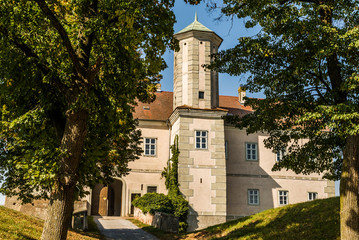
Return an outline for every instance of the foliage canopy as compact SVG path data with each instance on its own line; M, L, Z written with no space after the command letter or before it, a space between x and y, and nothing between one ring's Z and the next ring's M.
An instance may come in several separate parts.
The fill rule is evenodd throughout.
M246 103L254 108L255 112L246 116L241 120L232 118L230 121L240 127L247 129L247 133L262 131L271 134L264 144L276 152L286 149L287 154L274 166L274 170L285 168L303 174L326 172L325 177L339 180L342 166L343 150L348 136L359 134L358 112L359 74L358 76L359 54L358 1L277 0L232 1L227 0L222 10L224 14L245 19L247 29L258 25L262 29L254 37L242 37L234 48L220 52L216 57L216 61L210 68L233 75L242 76L246 81L246 88L251 92L263 91L265 99L247 99Z
M167 0L153 2L149 1L88 0L74 1L54 1L0 0L0 6L0 140L0 173L3 183L0 191L7 195L18 194L21 199L26 202L34 198L47 197L49 192L69 179L76 179L77 190L81 193L84 186L92 186L98 182L108 183L113 176L119 176L128 172L127 163L137 158L141 151L138 145L141 133L135 129L136 121L131 117L136 101L150 101L154 99L155 84L161 77L157 74L166 66L161 56L167 48L176 46L172 38L175 19L172 11L173 1ZM69 170L62 159L70 159L73 154L64 143L70 138L66 127L70 120L71 113L82 112L86 123L83 145L78 147L81 155L78 167Z

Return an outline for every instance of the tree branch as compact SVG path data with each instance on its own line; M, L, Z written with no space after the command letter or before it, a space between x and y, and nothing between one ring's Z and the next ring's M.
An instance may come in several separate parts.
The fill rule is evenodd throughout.
M318 4L318 1L316 0L296 0L299 2L310 3L314 3ZM279 4L283 5L284 4L292 0L279 0Z
M12 34L11 37L7 29L3 27L0 27L0 33L1 33L12 43L21 51L24 53L25 57L30 58L31 58L34 63L39 70L45 75L49 74L51 71L50 67L48 66L49 64L45 61L46 64L40 62L40 57L26 44L22 42L19 38ZM54 79L53 78L53 82L55 86L57 86L60 92L65 92L66 87L61 81Z
M322 76L321 71L319 66L320 73L319 75L314 73L310 71L307 71L308 74L314 77L320 81L326 88L329 93L331 91L331 89L327 82L326 83Z
M83 30L83 26L81 26L79 35L80 43L78 51L78 54L79 60L85 70L89 68L90 56L92 48L92 46L95 36L96 36L94 31L88 34L84 33L86 31L81 31ZM92 4L90 6L86 11L88 11L85 18L84 19L85 22L94 17L97 15L98 5L98 0L93 0Z
M100 55L97 59L96 63L93 65L91 69L87 71L86 78L90 86L91 84L92 86L93 81L95 77L99 71L102 64L102 61L103 59Z
M40 59L36 53L27 45L23 43L21 43L19 39L15 36L13 34L10 38L10 35L7 29L3 27L0 27L0 33L2 33L5 37L9 39L10 43L11 42L24 53L26 57L35 59L35 64L40 71L45 75L47 75L50 71L49 67L41 63L40 64Z
M50 21L55 28L59 34L70 56L72 62L77 73L82 77L84 76L84 72L82 68L81 67L79 60L76 54L68 36L65 30L60 22L55 15L49 8L46 3L45 0L34 0L38 5L44 14L44 15L50 19Z
M329 101L327 101L327 100L320 91L318 86L316 84L315 88L316 92L317 92L319 97L328 105L329 105Z

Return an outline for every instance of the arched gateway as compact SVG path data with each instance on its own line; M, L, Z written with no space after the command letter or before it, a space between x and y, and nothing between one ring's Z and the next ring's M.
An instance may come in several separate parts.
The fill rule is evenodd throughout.
M116 179L115 181L107 186L105 186L102 184L98 184L92 189L91 206L91 215L110 216L119 216L123 215L121 208L122 204L123 204L122 200L123 184L121 180Z

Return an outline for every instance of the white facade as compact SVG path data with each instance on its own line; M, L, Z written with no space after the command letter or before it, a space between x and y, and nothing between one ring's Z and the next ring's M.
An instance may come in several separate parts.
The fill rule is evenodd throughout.
M190 231L198 229L262 211L269 208L311 200L315 198L325 198L334 196L334 182L323 180L319 174L303 175L298 175L290 171L271 172L272 167L277 159L277 155L264 147L265 134L256 134L248 135L243 131L226 124L222 117L229 113L241 116L251 112L250 108L243 106L242 98L245 94L244 90L239 88L239 96L218 96L218 74L204 69L202 65L210 63L210 54L217 52L222 40L219 36L201 24L195 19L193 23L175 35L179 42L180 50L174 54L174 92L158 92L156 101L150 104L138 104L135 115L140 121L140 127L144 140L144 153L142 157L128 166L132 169L129 175L122 179L122 210L120 215L126 216L131 214L131 200L136 194L142 195L150 191L155 191L161 193L167 193L161 174L170 156L170 146L173 142L175 135L179 136L179 175L180 191L190 203L190 210L188 221Z

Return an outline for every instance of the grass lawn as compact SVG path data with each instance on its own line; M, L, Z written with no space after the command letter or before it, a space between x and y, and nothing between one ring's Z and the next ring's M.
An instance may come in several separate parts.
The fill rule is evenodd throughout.
M16 211L0 206L0 240L14 240L20 239L33 240L40 239L42 231L44 221L40 219L20 213L21 212ZM84 232L80 231L69 231L67 240L103 240L105 239L99 232L96 225L91 217L89 217L89 230Z
M134 219L129 219L133 223L161 240L206 239L216 239L220 240L231 239L246 239L251 240L255 239L270 240L317 240L321 239L326 240L340 240L339 209L339 197L326 199L285 206L280 208L270 209L257 214L222 224L216 225L203 230L192 233L184 234L175 234L167 233L148 225L142 223ZM19 212L0 206L0 240L25 239L30 240L40 239L43 225L43 221L39 219L25 215ZM84 232L78 231L69 231L68 240L104 240L105 238L99 233L96 225L91 217L89 217L89 231Z
M135 220L130 220L135 224L144 230L154 235L162 240L173 239L209 239L228 240L232 239L251 240L257 239L268 240L340 240L340 234L339 203L339 197L312 201L268 210L262 212L254 215L210 227L206 229L191 233L180 235L165 233L159 230Z
M207 228L207 229L186 235L181 239L218 239L223 240L228 239L254 240L252 239L274 240L317 240L321 239L326 240L339 240L340 238L339 197L312 201L268 210L243 218Z

